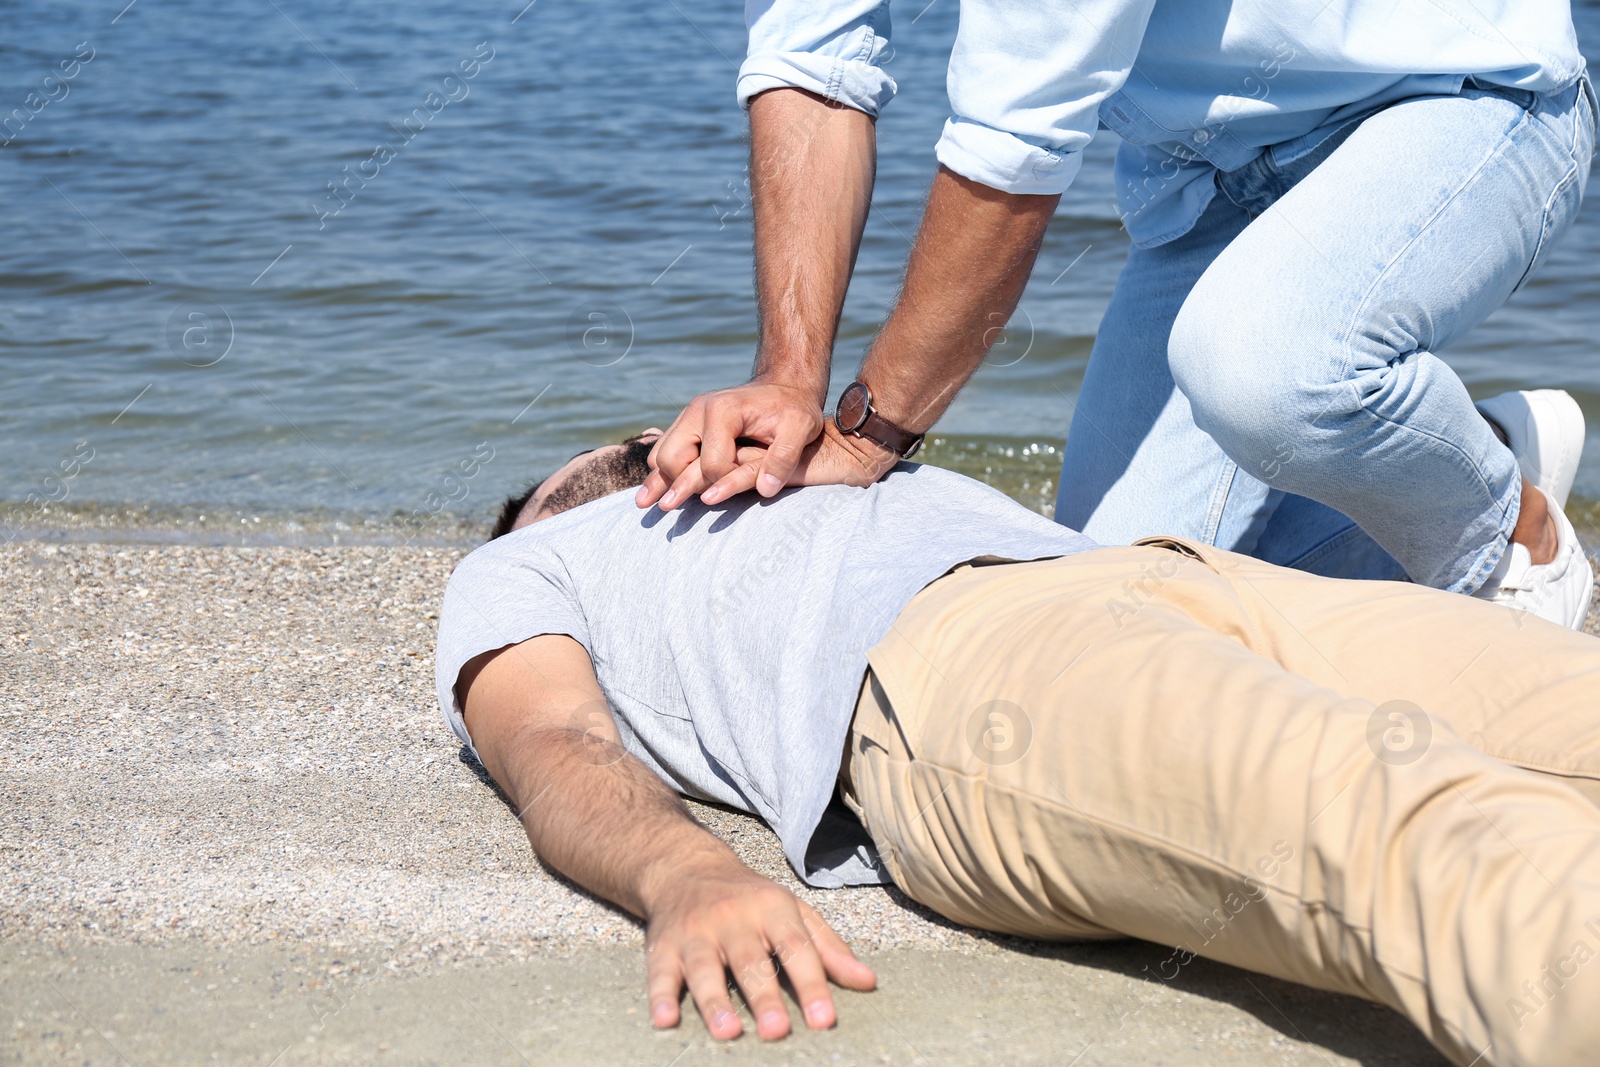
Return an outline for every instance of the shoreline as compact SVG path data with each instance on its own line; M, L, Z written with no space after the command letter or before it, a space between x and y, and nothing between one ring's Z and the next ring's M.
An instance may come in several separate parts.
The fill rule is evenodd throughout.
M22 505L0 500L0 547L16 543L134 545L172 545L198 547L310 548L327 547L415 547L468 551L486 541L500 503L482 513L462 514L446 511L420 519L397 512L382 515L311 508L288 512L243 508L231 505L169 505L68 501L52 504L33 513L45 521L13 522ZM1565 510L1592 559L1600 559L1600 500L1574 494ZM1034 511L1042 507L1023 485L1012 485L993 471L961 469L958 465L939 464L1008 491L1008 496Z
M311 509L295 512L274 512L227 506L184 506L66 501L35 511L35 522L8 522L20 508L0 502L0 546L20 543L134 545L184 545L196 547L274 547L303 548L357 546L469 549L487 538L493 517L444 513L418 521L398 513L388 516Z

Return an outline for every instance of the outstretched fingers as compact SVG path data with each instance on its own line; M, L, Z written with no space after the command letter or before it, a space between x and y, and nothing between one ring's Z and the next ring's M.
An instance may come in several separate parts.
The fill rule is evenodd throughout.
M828 1029L836 1023L837 1017L825 967L810 933L797 916L783 924L773 937L773 954L778 966L786 973L806 1023L812 1029Z
M647 985L651 1024L659 1030L678 1026L681 1018L680 1001L685 982L682 960L675 948L653 944L647 950Z
M792 1029L779 978L786 974L807 1026L813 1029L831 1028L838 1020L829 981L862 992L876 987L876 977L809 905L774 885L737 903L720 902L700 924L652 942L648 950L648 992L652 1025L661 1029L676 1026L681 1021L680 998L686 985L712 1038L732 1041L745 1029L732 1001L728 978L730 974L755 1020L756 1033L767 1041L785 1037Z
M690 992L710 1035L717 1040L731 1040L743 1034L743 1025L734 1009L726 981L726 967L724 958L712 942L698 941L685 946L683 957L685 975Z
M843 987L858 991L869 991L876 988L876 976L871 967L859 960L843 940L808 903L796 899L804 924L828 978Z
M677 1026L681 1016L679 1001L686 985L712 1038L731 1041L745 1029L731 1001L730 976L754 1018L756 1032L767 1041L788 1035L791 1025L779 979L785 973L808 1026L816 1030L832 1026L837 1020L829 979L854 990L871 990L877 980L812 907L787 889L751 871L731 857L718 854L690 864L674 878L652 886L646 900L648 985L651 1020L656 1027Z
M742 944L730 954L730 966L739 989L755 1020L757 1034L766 1041L785 1037L790 1031L790 1022L778 980L778 971L767 944L751 939Z

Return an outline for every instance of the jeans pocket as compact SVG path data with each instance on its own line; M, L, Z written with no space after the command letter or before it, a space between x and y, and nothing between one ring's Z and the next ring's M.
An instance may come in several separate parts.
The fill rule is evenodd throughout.
M1368 116L1364 115L1347 121L1327 132L1315 146L1287 159L1280 158L1279 151L1284 145L1270 146L1248 164L1234 171L1216 173L1215 182L1219 191L1237 206L1255 216L1263 214L1340 147ZM1299 144L1307 138L1299 138L1285 144Z
M1253 218L1259 216L1281 195L1276 182L1278 172L1270 157L1270 152L1264 151L1255 159L1241 168L1227 172L1216 170L1213 180L1216 188L1227 200L1248 213Z

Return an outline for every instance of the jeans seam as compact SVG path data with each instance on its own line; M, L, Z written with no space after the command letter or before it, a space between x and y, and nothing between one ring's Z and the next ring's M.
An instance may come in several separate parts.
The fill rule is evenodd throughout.
M1571 166L1547 199L1542 211L1540 234L1532 257L1527 268L1519 279L1514 291L1520 290L1533 274L1551 239L1551 222L1553 209L1559 198L1580 177L1581 169L1588 161L1580 161L1578 149L1582 139L1582 112L1589 103L1588 95L1590 91L1586 73L1574 85L1574 93L1572 131L1567 153L1572 162ZM1594 125L1595 121L1591 107L1590 126Z
M1584 97L1589 115L1591 132L1600 140L1600 101L1597 100L1592 81L1586 72L1580 77L1579 82L1580 95ZM1578 160L1575 153L1575 161L1581 166L1587 165L1591 159ZM1592 160L1593 151L1590 155Z
M1445 211L1475 183L1506 146L1532 121L1531 113L1519 107L1517 121L1507 129L1493 149L1487 153L1466 179L1442 201L1418 230L1385 264L1356 305L1341 337L1340 348L1344 351L1343 364L1338 379L1341 383L1352 383L1354 367L1354 338L1376 293L1382 288L1396 267L1427 233ZM1492 501L1497 499L1482 471L1458 444L1370 411L1357 398L1357 409L1374 418L1411 433L1417 433L1443 444L1465 460ZM1499 561L1505 546L1498 540L1482 551L1469 567L1466 576L1451 585L1471 590L1478 588ZM1515 509L1504 509L1500 519L1500 536L1508 541L1510 528L1515 522Z
M1207 543L1214 544L1239 468L1237 463L1230 457L1226 457L1223 469L1218 475L1213 487L1206 520L1201 539Z
M1346 354L1340 381L1349 381L1353 369L1352 338L1364 320L1364 313L1397 265L1416 245L1451 205L1478 180L1490 163L1499 156L1502 147L1510 142L1514 136L1530 123L1531 115L1525 110L1519 108L1517 122L1506 130L1493 150L1487 152L1466 180L1441 201L1432 214L1376 274L1368 289L1357 303L1341 338L1341 346Z
M1575 182L1578 176L1578 166L1575 161L1552 191L1541 210L1541 227L1534 251L1525 270L1514 287L1513 292L1520 290L1529 279L1540 264L1540 257L1551 242L1552 214L1555 205L1564 192ZM1569 151L1569 156L1576 156L1575 149Z
M1579 105L1587 103L1585 96L1585 88L1582 77L1574 86L1575 92L1573 106L1572 138L1569 147L1569 155L1576 167L1578 163L1578 146L1581 140L1581 117L1583 108Z
M1498 562L1509 540L1509 535L1516 522L1519 507L1501 507L1502 514L1498 524L1500 537L1481 551L1469 567L1464 577L1452 583L1448 591L1472 592L1478 589ZM1476 475L1494 507L1500 507L1498 495L1490 491L1488 480L1471 456L1454 441L1369 410L1359 405L1358 410L1373 419L1394 427L1398 430L1423 437L1442 445L1462 460L1470 473ZM1512 490L1520 494L1520 480L1513 479Z

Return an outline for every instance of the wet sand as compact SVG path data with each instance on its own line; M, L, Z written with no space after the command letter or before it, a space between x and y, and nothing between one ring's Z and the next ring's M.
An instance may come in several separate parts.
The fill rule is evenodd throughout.
M224 548L20 543L0 549L0 813L0 1005L0 1059L21 1062L234 1062L691 1063L717 1053L696 1023L669 1034L651 1033L642 1013L642 938L637 922L542 869L506 807L439 720L431 694L435 602L459 551L433 548ZM1195 960L1169 982L1156 973L1171 950L1139 942L1053 947L967 933L886 890L806 891L790 875L775 838L754 819L697 804L694 810L754 868L800 890L883 975L879 993L843 996L841 1029L764 1048L746 1038L728 1054L757 1062L1187 1063L1442 1063L1401 1019L1374 1007Z

